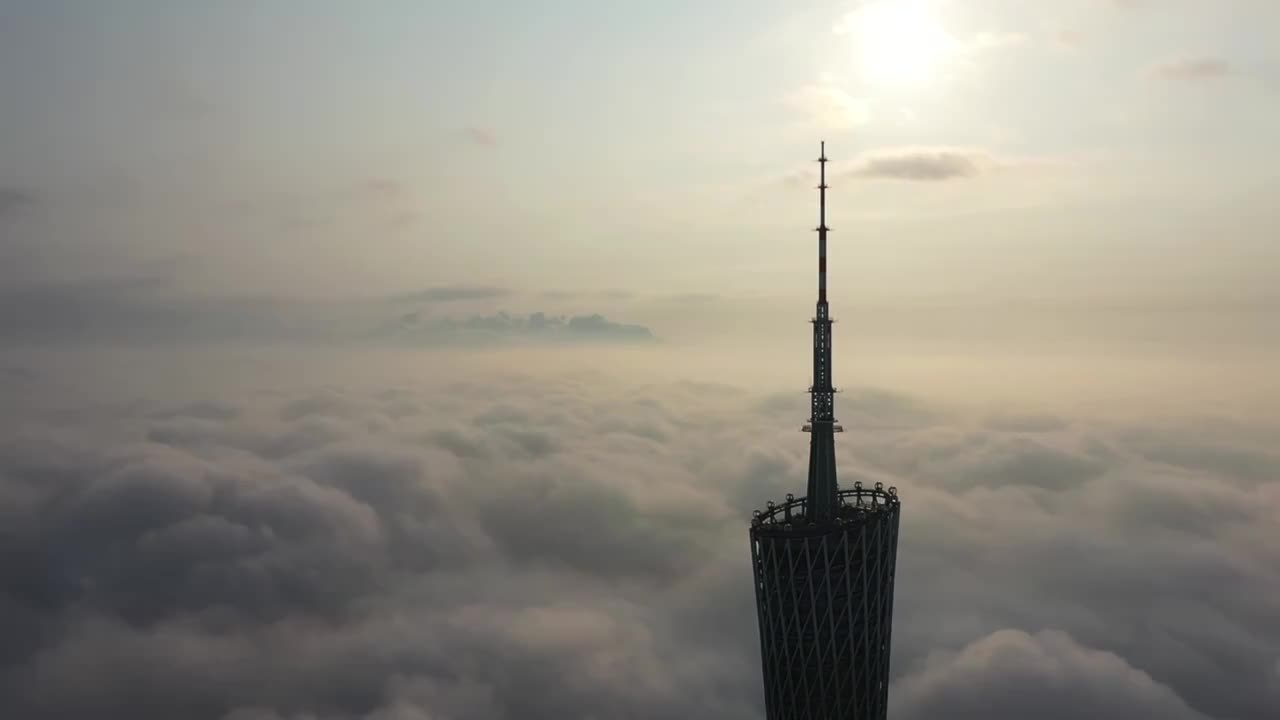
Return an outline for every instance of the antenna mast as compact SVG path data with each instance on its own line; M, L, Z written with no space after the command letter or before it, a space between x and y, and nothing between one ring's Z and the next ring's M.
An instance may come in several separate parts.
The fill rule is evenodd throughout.
M809 521L820 522L834 519L838 504L838 493L834 447L834 433L844 431L834 419L834 395L836 391L832 385L831 319L829 313L826 290L826 253L828 228L825 221L825 192L828 186L825 180L825 142L822 142L820 156L820 214L818 231L818 297L813 325L813 381L809 391L811 395L811 417L804 430L811 433L810 462L807 487L807 513Z

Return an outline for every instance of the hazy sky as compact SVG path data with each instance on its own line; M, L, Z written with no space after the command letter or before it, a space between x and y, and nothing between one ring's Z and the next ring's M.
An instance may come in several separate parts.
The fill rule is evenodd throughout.
M752 508L804 487L815 259L816 155L823 138L830 156L831 271L840 483L885 481L903 497L890 702L892 720L1271 720L1280 706L1280 217L1276 130L1280 125L1280 3L1273 0L602 1L0 0L0 717L27 720L422 720L762 718L763 700L746 530Z
M110 275L164 275L192 291L303 294L376 294L458 282L532 291L624 290L643 293L806 294L812 283L813 163L821 137L832 156L832 283L849 297L975 293L1022 297L1141 296L1257 299L1274 286L1277 171L1268 158L1280 117L1280 61L1268 30L1280 24L1280 6L1265 0L930 0L814 2L398 2L89 2L0 2L0 167L6 286Z

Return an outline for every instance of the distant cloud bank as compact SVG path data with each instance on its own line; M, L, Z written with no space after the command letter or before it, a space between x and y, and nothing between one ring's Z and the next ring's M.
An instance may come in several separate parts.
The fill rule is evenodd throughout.
M646 341L655 338L649 327L613 321L598 313L586 312L571 315L477 313L472 308L513 294L505 288L478 286L435 287L403 295L374 299L345 298L309 299L267 295L199 295L182 292L166 278L141 276L0 288L0 347L31 345L125 345L167 343L200 343L368 345L388 342L421 345L473 344L494 341ZM406 303L417 307L406 313Z
M405 341L463 342L508 339L550 340L554 341L581 340L646 341L655 339L648 327L611 321L599 314L568 316L551 316L539 311L523 316L500 312L490 315L476 315L463 319L449 317L439 318L427 318L420 311L403 315L392 333L387 336Z

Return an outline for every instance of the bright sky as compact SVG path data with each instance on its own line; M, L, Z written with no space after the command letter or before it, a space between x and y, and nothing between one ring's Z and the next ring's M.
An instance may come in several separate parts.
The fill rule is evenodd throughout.
M1280 127L1280 3L1264 0L909 0L770 2L759 0L596 2L577 0L355 3L338 0L252 2L4 0L0 5L0 176L5 284L68 282L97 274L164 273L190 288L219 292L380 294L443 284L490 285L531 291L620 289L640 293L801 294L813 283L814 163L820 138L833 159L831 282L849 297L906 297L977 293L1005 296L1254 298L1272 292L1279 272L1275 127Z

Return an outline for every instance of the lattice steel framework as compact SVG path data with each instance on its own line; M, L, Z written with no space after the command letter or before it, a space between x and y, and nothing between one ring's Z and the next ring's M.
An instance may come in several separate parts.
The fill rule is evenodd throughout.
M768 720L884 720L887 710L893 595L900 504L894 488L865 489L857 482L853 490L840 490L837 515L830 523L810 523L806 517L806 499L789 496L785 502L755 513L750 533Z
M754 513L750 531L753 569L761 642L767 716L769 720L885 720L887 711L893 593L900 505L895 488L864 489L859 481L851 491L838 489L833 435L843 429L835 421L830 318L827 305L825 194L825 144L820 158L819 289L814 328L811 416L803 429L812 434L806 498L788 495L785 502Z

